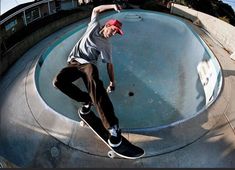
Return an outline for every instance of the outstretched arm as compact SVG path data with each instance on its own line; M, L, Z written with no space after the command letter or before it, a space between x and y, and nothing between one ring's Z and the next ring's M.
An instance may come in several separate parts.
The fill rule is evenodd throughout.
M91 17L91 19L92 21L94 17L95 17L100 13L107 10L113 9L118 12L120 12L121 8L121 6L116 4L110 4L108 5L101 5L94 8L93 9Z

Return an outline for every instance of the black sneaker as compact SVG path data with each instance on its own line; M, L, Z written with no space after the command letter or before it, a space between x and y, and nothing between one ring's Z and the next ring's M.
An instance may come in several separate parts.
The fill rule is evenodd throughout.
M121 130L119 129L117 130L113 128L111 129L109 129L110 135L109 139L108 140L109 145L112 147L117 147L121 145L122 141Z
M84 115L90 113L91 107L92 104L90 102L89 104L85 104L80 107L79 109L79 113Z

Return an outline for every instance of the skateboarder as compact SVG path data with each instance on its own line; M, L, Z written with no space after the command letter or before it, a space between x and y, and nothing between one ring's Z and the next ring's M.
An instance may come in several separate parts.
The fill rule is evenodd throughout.
M89 114L92 104L96 107L103 124L105 128L109 131L110 135L108 142L111 147L118 147L122 141L121 132L119 128L119 124L118 119L115 115L113 106L111 102L107 93L112 91L115 89L114 68L112 61L112 53L111 44L109 40L111 37L117 34L123 35L123 31L121 30L122 24L121 22L115 19L111 19L107 21L103 26L100 25L98 17L99 13L103 12L103 11L112 9L118 12L121 8L121 5L111 4L109 5L101 5L94 8L91 15L91 20L86 31L79 41L75 45L70 53L67 61L68 65L60 71L53 81L53 85L59 89L64 93L73 99L84 104L78 111L82 114ZM101 58L102 62L107 64L107 71L110 81L110 83L106 91L102 82L99 77L98 69L96 63L99 57ZM82 78L89 93L79 90L81 89L72 83L79 78Z

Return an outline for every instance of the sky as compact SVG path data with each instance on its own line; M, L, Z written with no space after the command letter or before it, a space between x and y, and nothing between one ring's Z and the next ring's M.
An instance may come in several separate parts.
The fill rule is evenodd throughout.
M223 2L229 4L233 9L235 12L235 0L222 0Z
M6 12L12 8L14 8L14 7L23 3L25 3L35 1L33 0L0 0L0 15L1 15Z

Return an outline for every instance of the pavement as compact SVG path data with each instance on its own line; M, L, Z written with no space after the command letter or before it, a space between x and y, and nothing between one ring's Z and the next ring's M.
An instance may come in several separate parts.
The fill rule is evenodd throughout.
M125 135L132 141L137 144L144 147L146 154L143 158L135 160L128 160L119 158L111 159L106 155L108 148L100 141L96 138L88 128L82 130L79 127L79 122L69 119L57 114L42 101L37 96L34 86L34 71L38 58L42 52L62 35L73 28L78 23L75 23L60 30L41 41L32 48L27 51L4 75L0 81L0 165L1 167L54 168L160 168L164 168L168 167L173 168L230 168L235 167L235 132L234 128L235 124L235 101L233 88L235 88L235 61L231 60L230 55L215 39L213 39L201 29L195 26L195 30L202 38L213 52L222 67L223 77L223 87L217 100L209 107L207 111L194 118L175 126L160 130L154 136L147 133L133 134L126 133ZM149 141L144 142L145 138Z

